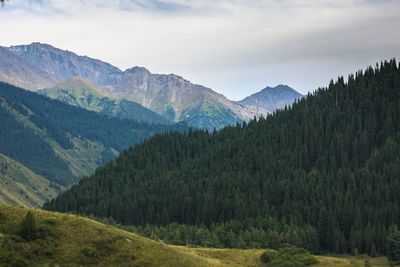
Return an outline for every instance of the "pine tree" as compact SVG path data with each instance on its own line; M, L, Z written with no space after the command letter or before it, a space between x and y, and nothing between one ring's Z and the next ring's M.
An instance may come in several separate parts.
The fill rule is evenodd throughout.
M400 261L400 232L399 230L395 230L389 234L387 238L387 251L386 253L388 257L391 261L396 262Z
M26 215L24 219L20 222L18 229L18 235L19 235L23 238L28 241L33 240L37 237L37 233L36 222L33 213L29 211Z

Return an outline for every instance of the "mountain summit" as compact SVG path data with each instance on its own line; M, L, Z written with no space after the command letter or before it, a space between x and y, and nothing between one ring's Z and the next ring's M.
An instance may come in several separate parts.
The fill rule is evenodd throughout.
M261 107L271 112L275 111L275 110L283 108L288 105L290 105L297 99L301 98L303 95L298 92L292 88L286 85L279 85L275 87L267 87L258 92L247 97L238 102L247 107Z
M231 101L221 94L201 85L194 84L180 76L173 74L154 74L145 68L136 66L123 71L108 63L85 56L80 56L69 51L62 50L47 44L33 43L29 45L22 45L7 47L0 47L0 59L3 64L0 67L0 80L8 82L34 91L45 88L50 88L75 77L80 77L111 97L135 102L161 115L170 121L186 121L189 125L200 128L218 129L228 125L247 120L267 114L278 106L289 103L298 96L288 97L284 94L281 100L278 93L265 104L254 103L246 99L240 102ZM77 85L69 81L69 85Z

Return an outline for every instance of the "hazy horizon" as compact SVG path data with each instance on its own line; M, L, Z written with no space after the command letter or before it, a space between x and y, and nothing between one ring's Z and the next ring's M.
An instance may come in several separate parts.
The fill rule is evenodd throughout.
M393 34L400 26L400 1L394 0L390 1L354 0L341 3L332 0L312 1L297 0L289 1L240 1L200 1L178 0L163 1L159 0L115 0L107 2L96 0L83 1L79 0L64 1L48 0L9 0L0 11L1 26L0 33L2 46L29 44L33 42L47 43L59 48L102 60L118 67L123 70L135 66L142 66L154 73L175 73L194 83L209 87L233 100L239 100L266 87L285 83L304 94L327 85L330 79L351 73L385 59L399 58L400 36Z

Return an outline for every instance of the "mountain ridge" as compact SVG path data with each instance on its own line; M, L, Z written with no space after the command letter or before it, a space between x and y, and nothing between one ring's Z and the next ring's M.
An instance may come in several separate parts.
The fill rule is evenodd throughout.
M170 121L164 117L146 108L135 102L122 99L116 99L100 88L94 85L89 81L81 77L77 76L62 82L52 87L39 90L38 93L74 106L97 112L105 115L117 117L121 119L127 119L142 122L157 124L172 124L172 121Z
M195 127L211 129L215 128L219 129L225 126L266 115L269 111L261 107L256 108L252 107L248 108L238 103L231 101L221 94L201 85L194 84L180 76L175 74L154 74L145 68L136 66L123 71L118 68L100 60L78 55L72 52L59 49L51 45L38 43L27 45L12 46L8 48L2 48L15 58L33 66L31 76L38 76L38 79L31 79L23 84L14 81L25 80L23 75L17 71L11 73L14 78L6 79L2 76L8 71L6 67L0 67L0 77L11 83L26 86L27 89L34 90L51 87L60 82L79 76L90 81L90 82L106 91L110 96L135 102L175 122L186 121ZM7 58L1 59L5 62Z

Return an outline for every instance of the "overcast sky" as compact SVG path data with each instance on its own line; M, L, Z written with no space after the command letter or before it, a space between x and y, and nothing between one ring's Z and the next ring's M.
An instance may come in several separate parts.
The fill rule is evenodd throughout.
M187 0L9 0L0 11L0 45L5 46L35 42L49 43L57 47L106 61L124 70L133 66L143 66L155 73L176 73L195 83L207 86L231 99L238 100L267 86L286 84L303 93L327 85L330 79L360 69L384 59L400 58L400 0L202 0L195 1Z

